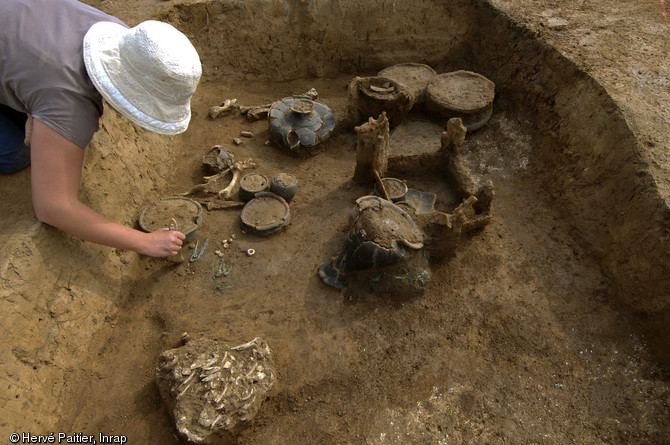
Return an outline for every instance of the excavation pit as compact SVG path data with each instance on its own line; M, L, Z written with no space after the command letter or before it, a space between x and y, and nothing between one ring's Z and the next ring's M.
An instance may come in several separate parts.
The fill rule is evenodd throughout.
M202 158L217 144L241 159L253 158L258 172L291 171L301 186L291 204L291 225L267 238L242 232L239 208L204 211L196 239L210 244L198 261L176 264L82 242L35 221L30 202L28 170L1 180L9 203L3 219L2 300L6 331L3 361L4 438L16 430L48 435L50 431L112 432L127 435L130 443L178 443L175 426L152 378L157 356L178 344L184 330L194 338L213 338L233 345L261 336L275 352L276 388L260 408L251 426L237 433L237 443L465 443L668 442L667 323L668 255L667 208L657 167L646 159L629 114L598 79L547 42L553 29L527 27L513 14L491 6L501 2L334 2L186 1L137 10L135 18L167 20L190 36L203 61L203 79L192 101L193 117L186 134L169 138L148 134L107 107L98 134L87 151L81 199L107 216L131 226L147 202L184 193L203 180ZM492 117L481 129L466 135L462 153L477 181L493 181L492 221L479 232L464 238L445 262L431 264L431 281L421 296L396 301L361 289L342 291L323 284L317 267L338 251L347 232L349 211L357 198L373 193L373 187L351 182L356 160L356 133L347 121L348 85L355 76L371 76L398 63L425 63L439 74L461 69L479 73L496 83ZM296 157L267 144L269 123L230 112L211 120L208 109L234 97L241 106L261 105L304 93L313 87L333 112L338 125L309 157ZM409 189L435 193L434 209L449 213L462 201L430 159L438 153L444 126L417 109L409 112L390 135L390 151L419 155L407 168L392 169L384 175L404 180ZM231 143L243 130L254 134L237 145ZM123 14L121 5L94 2Z

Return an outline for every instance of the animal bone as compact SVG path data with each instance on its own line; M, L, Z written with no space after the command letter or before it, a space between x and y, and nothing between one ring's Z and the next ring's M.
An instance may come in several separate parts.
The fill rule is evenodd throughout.
M219 181L231 171L231 168L226 168L226 169L217 174L210 176L206 176L203 178L205 182L197 185L187 192L181 194L180 196L188 196L200 194L217 194L220 189Z
M235 162L233 168L232 167L233 176L228 186L222 190L218 192L218 196L220 199L227 200L231 199L231 196L234 188L238 183L241 176L242 171L251 168L255 168L255 163L250 159L245 160L247 161Z
M266 104L255 106L240 106L239 109L241 113L246 115L247 119L252 121L259 120L264 118L268 115L273 103ZM303 94L297 95L294 97L299 97L306 98L312 100L317 100L318 96L318 92L313 88Z
M184 346L164 352L159 359L156 367L155 378L161 395L176 424L177 431L191 443L219 443L218 439L222 434L233 433L252 420L267 397L275 381L272 352L266 342L257 338L248 349L234 350L220 342L200 338L191 340ZM209 374L202 371L206 368L218 365L222 356L227 363L232 363L228 368ZM174 372L185 368L193 368L192 377L183 376L180 372ZM257 373L260 367L265 372L262 376ZM250 370L256 370L255 374L248 376ZM210 358L217 358L217 363L212 362Z
M203 162L211 169L220 169L219 173L209 176L203 178L205 182L197 185L187 192L180 195L187 196L199 194L212 195L216 194L220 196L220 192L223 184L219 184L229 172L233 171L233 180L235 180L235 166L241 164L246 165L251 161L250 159L241 163L236 163L233 154L223 149L220 145L216 145L211 148L211 153L203 158ZM216 158L212 158L212 153L216 153Z
M299 97L303 97L312 100L317 100L318 96L318 93L315 88L311 88L310 90L305 93L301 95L296 96Z
M226 112L231 110L241 108L236 103L238 99L228 99L220 106L214 106L210 108L209 113L211 119L215 119Z
M245 114L248 120L253 121L259 120L265 118L269 114L270 108L272 104L263 104L265 105L246 107L240 107L240 113Z

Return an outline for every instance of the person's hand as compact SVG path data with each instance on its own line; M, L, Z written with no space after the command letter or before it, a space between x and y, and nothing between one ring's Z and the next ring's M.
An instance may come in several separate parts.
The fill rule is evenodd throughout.
M149 241L148 246L144 254L155 257L160 257L173 256L179 254L179 249L182 247L185 235L181 232L167 228L163 228L147 234L149 237Z
M30 148L33 129L33 118L31 114L27 114L27 119L25 125L25 133L24 144Z

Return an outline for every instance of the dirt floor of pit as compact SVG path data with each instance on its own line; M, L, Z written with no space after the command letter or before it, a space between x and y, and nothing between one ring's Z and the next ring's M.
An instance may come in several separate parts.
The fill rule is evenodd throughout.
M265 402L253 424L238 436L238 443L567 443L661 443L668 440L667 389L634 326L609 297L609 285L598 266L572 237L537 179L541 173L532 161L533 139L530 122L499 109L485 128L467 137L465 148L470 166L479 177L493 180L496 190L493 221L485 230L467 240L448 263L433 266L432 279L424 296L402 300L360 291L339 291L323 284L316 273L319 265L337 253L347 230L347 217L354 199L371 191L351 183L355 162L355 133L341 132L325 143L319 154L300 160L266 144L266 121L251 122L235 114L211 120L206 116L209 106L226 98L237 98L241 104L260 104L314 87L339 118L345 113L347 78L306 80L283 84L222 82L202 84L194 103L194 120L166 196L187 190L202 179L201 159L214 144L222 144L242 160L251 157L258 163L256 171L269 175L282 171L297 175L300 189L291 203L291 223L285 231L265 238L242 233L238 209L206 211L196 240L209 246L199 260L174 266L163 260L144 260L145 272L107 326L96 335L87 349L88 365L65 376L71 387L60 426L64 431L103 431L129 435L132 443L179 443L169 414L165 411L152 378L157 355L179 344L180 334L221 339L234 345L262 336L274 349L279 379L274 395ZM440 128L420 114L413 114L392 134L392 143L439 147ZM453 195L439 176L422 172L404 178L411 187L438 193L437 209L453 210ZM231 140L244 130L255 135L236 147ZM236 236L230 248L224 251L221 240ZM214 277L220 268L230 271L227 276ZM251 247L257 252L252 258L245 253Z
M299 191L291 204L292 222L284 232L263 239L241 233L236 209L205 212L197 240L210 239L200 260L175 266L167 262L118 254L126 268L107 269L106 261L50 229L29 227L48 246L41 250L27 243L24 261L52 258L82 269L101 270L106 275L138 269L141 277L123 299L95 302L102 313L92 325L67 319L69 306L106 291L92 284L93 293L80 295L33 285L29 291L57 294L45 311L65 334L74 322L91 329L68 340L53 331L41 333L33 342L57 342L49 361L13 347L12 354L36 373L15 394L26 402L19 410L4 413L0 426L20 425L37 434L48 434L39 420L25 424L34 411L58 431L128 435L129 443L167 444L180 442L152 379L157 354L178 344L181 333L222 339L234 345L262 335L275 351L279 377L275 393L265 402L253 424L236 438L242 443L670 443L669 386L663 379L635 320L617 304L611 284L540 183L546 166L533 161L537 144L534 120L496 106L490 124L467 138L468 162L478 176L493 180L497 193L492 224L465 242L449 263L434 266L432 280L424 296L400 301L366 293L346 294L323 285L315 269L338 251L347 229L346 218L354 199L369 190L350 184L355 158L355 134L336 134L316 157L296 159L263 144L268 133L263 122L249 123L241 117L206 118L208 107L235 96L243 104L259 104L316 87L322 99L342 115L348 77L273 84L223 82L201 84L194 102L194 118L187 137L177 139L179 160L170 169L171 184L154 191L157 197L182 192L203 179L199 160L213 144L226 144L239 158L254 157L261 173L290 172L299 177ZM624 2L573 1L549 10L540 0L507 2L490 1L572 56L578 65L606 84L643 139L661 188L666 187L667 132L659 131L667 120L667 62L655 51L668 45L649 36L664 35L659 2L646 1L629 11ZM21 233L30 210L28 171L2 181L7 213L23 216L3 227L3 243ZM134 24L151 16L167 3L153 0L89 0L91 4ZM415 115L393 137L439 145L439 128ZM419 175L405 178L417 188L439 192L438 208L448 209L453 203L440 177ZM222 260L213 253L234 233L237 237L223 257L228 276L213 277ZM244 129L256 135L238 148L229 142ZM7 387L14 391L16 367L4 362ZM9 313L6 334L35 320L14 321ZM96 279L80 269L73 271L69 280ZM106 183L110 202L125 201ZM130 201L125 206L138 213L146 203ZM132 137L119 143L122 151L133 143ZM28 306L38 300L20 294ZM243 253L248 247L257 250L252 258ZM24 280L18 268L11 280ZM56 381L50 392L40 385ZM113 285L126 286L124 277Z

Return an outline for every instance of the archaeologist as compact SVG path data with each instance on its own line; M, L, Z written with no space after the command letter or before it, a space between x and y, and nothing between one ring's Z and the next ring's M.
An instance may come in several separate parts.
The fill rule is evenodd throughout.
M160 134L173 135L185 131L191 118L190 101L201 77L201 64L198 54L186 36L167 23L147 21L130 28L118 19L76 0L0 0L0 173L13 173L31 164L31 181L33 206L38 219L82 239L96 243L158 257L177 255L185 237L183 233L165 228L147 234L107 219L79 201L78 194L85 149L98 128L98 122L103 110L102 97L115 109L141 127Z

